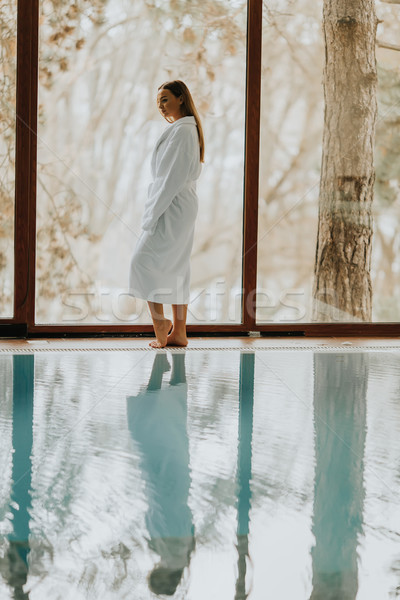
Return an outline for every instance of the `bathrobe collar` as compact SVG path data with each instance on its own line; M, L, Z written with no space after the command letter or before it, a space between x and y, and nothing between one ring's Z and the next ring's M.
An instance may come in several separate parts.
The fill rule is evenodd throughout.
M175 121L170 125L173 127L177 127L175 126L186 124L192 124L196 125L196 122L194 116L184 116L186 117L181 117L181 118Z
M160 145L169 135L175 128L185 125L195 125L196 127L196 122L194 116L185 116L170 124L164 131L159 138L156 144L154 152L155 153Z

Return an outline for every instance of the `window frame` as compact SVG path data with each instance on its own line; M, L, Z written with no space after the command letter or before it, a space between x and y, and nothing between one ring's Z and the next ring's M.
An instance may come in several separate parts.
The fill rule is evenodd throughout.
M41 337L115 335L144 336L153 331L152 325L103 325L67 325L35 324L36 217L37 127L39 14L39 0L18 0L17 39L16 126L14 268L14 318L0 319L0 335L14 337ZM257 249L260 137L260 110L262 43L262 0L248 0L247 10L245 141L243 204L242 277L241 322L232 324L187 324L188 334L215 335L246 335L257 331L260 335L349 336L387 337L400 335L400 323L339 323L261 324L256 322L255 292L257 288Z

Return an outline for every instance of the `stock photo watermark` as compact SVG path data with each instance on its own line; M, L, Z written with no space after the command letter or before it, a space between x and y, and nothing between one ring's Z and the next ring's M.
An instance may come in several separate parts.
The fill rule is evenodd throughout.
M166 313L170 304L188 304L188 322L197 323L237 323L241 321L243 309L250 318L266 323L276 323L303 322L311 319L312 308L315 303L329 308L331 320L339 322L344 319L337 308L338 297L335 290L326 290L318 298L311 298L311 290L303 288L288 288L279 290L260 287L249 291L243 307L244 289L230 286L225 280L219 279L206 288L194 289L189 300L179 293L180 286L177 293L166 287L154 290L151 298L152 302L159 302L165 305ZM73 289L64 292L62 299L61 318L62 322L74 323L93 322L91 323L143 324L151 322L146 300L134 297L134 290L108 288L98 285L91 289Z

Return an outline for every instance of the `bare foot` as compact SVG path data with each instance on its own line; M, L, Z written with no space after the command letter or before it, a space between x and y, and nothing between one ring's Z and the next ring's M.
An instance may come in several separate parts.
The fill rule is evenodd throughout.
M154 348L162 348L166 346L168 333L171 330L172 324L171 320L166 318L155 321L154 328L156 336L156 340L150 342L149 345Z
M167 341L166 345L169 346L182 346L184 347L188 345L188 338L183 334L179 334L172 330L170 334L167 337Z

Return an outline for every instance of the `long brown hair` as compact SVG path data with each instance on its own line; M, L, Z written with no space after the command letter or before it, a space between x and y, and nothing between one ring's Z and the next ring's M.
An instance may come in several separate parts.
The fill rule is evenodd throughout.
M174 96L178 98L182 96L183 99L182 110L184 116L194 116L196 122L200 149L200 161L204 163L204 152L205 148L203 131L199 115L190 92L185 83L179 80L166 82L159 87L158 91L165 89L169 90Z

